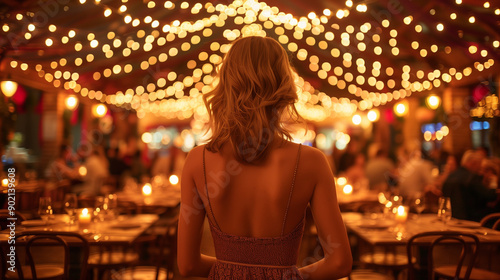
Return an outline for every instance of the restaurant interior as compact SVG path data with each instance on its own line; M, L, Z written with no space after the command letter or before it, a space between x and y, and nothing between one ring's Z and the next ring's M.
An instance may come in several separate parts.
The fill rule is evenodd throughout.
M500 0L418 0L266 1L244 0L227 1L99 0L0 0L0 149L1 161L0 264L2 279L193 279L180 276L175 260L182 170L188 151L210 139L209 116L202 97L218 84L215 75L232 43L240 37L261 36L274 38L286 49L292 64L297 91L296 108L305 121L291 127L293 142L319 148L330 162L339 205L348 234L354 261L350 279L500 279L500 105ZM312 216L308 213L297 266L311 264L324 256ZM461 167L475 174L479 187L457 199L450 179ZM214 256L214 248L207 224L203 232L202 252Z

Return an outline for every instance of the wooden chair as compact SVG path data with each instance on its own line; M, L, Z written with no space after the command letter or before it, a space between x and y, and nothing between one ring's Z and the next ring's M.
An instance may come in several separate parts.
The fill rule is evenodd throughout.
M112 280L122 280L145 279L165 280L172 279L173 274L176 252L177 227L178 215L177 218L171 219L162 236L158 236L157 240L158 242L158 249L156 259L156 266L135 266L118 271L110 276Z
M87 261L89 254L89 245L87 240L78 233L49 231L28 231L15 236L18 244L22 237L26 237L25 252L25 260L28 265L21 265L19 258L16 258L16 272L12 272L8 271L5 275L5 279L31 279L35 280L50 279L74 280L74 277L70 278L69 272L70 260L70 247L76 246L81 247L82 253L80 268L80 280L86 280L87 270ZM47 251L47 247L62 247L64 254L62 267L57 264L37 264L33 256L33 247L43 247ZM73 245L74 239L78 245Z
M480 222L481 226L486 227L490 226L491 224L491 228L496 230L500 230L500 213L493 213L484 217Z
M500 279L500 274L485 270L473 267L477 256L477 250L479 245L479 241L478 237L472 234L452 231L440 231L436 232L426 232L417 234L410 238L407 244L407 252L408 260L413 260L408 262L408 279L411 280L417 279L415 274L423 268L417 269L418 263L412 259L415 259L414 248L427 249L427 269L428 279L442 278L455 280L492 279ZM456 246L461 250L455 265L447 265L435 266L434 261L434 250L437 245L446 244L452 246ZM420 256L422 260L426 256ZM425 252L423 249L419 252Z

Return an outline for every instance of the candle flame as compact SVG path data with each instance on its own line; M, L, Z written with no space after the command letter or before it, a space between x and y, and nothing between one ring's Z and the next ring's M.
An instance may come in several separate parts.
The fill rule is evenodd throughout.
M86 208L85 207L82 211L82 215L85 216L89 215L88 214L88 209Z

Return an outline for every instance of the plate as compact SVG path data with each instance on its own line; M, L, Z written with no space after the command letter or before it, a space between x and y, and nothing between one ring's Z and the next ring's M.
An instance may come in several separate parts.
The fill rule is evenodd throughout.
M120 224L112 225L108 228L115 229L123 229L121 230L133 229L140 228L142 224L132 223L125 224L127 223L123 224Z
M465 220L458 220L452 219L454 220L451 220L447 223L449 226L465 228L480 228L481 226L481 224L477 222Z
M360 228L371 229L386 229L394 225L394 223L392 222L381 220L369 220L371 221L366 221L360 224L359 225Z
M26 220L21 222L21 225L27 227L35 227L46 226L44 225L49 224L42 220Z

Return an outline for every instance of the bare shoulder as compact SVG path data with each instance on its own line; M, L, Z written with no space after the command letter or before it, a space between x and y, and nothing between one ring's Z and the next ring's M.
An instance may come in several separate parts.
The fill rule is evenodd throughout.
M305 165L314 167L315 168L322 167L326 164L328 164L326 157L323 152L316 148L304 145L303 146L302 150L301 159Z
M203 162L202 164L203 158L203 154L204 146L206 145L199 145L201 146L197 146L190 150L186 158L184 166L184 170L185 170L192 174L193 171L196 171L203 167Z

